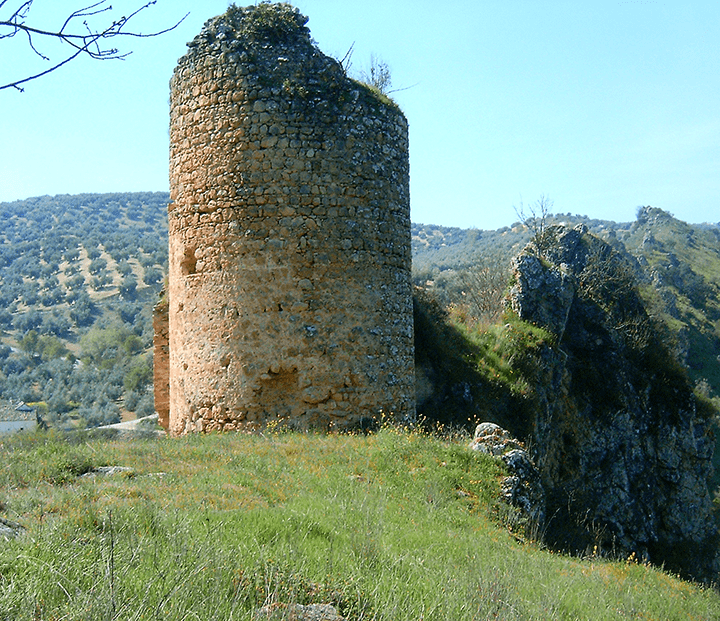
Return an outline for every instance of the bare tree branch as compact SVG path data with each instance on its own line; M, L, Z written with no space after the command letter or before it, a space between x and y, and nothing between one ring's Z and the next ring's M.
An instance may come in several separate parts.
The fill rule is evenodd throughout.
M514 209L522 224L530 230L532 234L532 238L538 258L544 258L549 241L546 235L546 231L551 219L552 213L553 202L548 196L541 194L539 199L532 205L529 205L529 213L526 213L525 208L521 200L519 208L514 205Z
M383 61L379 59L372 53L371 56L369 72L363 71L360 74L360 80L365 83L375 88L383 94L386 94L392 83L391 72L389 66Z
M4 19L0 14L0 40L14 37L19 34L24 35L31 50L44 61L53 63L49 68L29 76L0 85L0 90L12 88L23 92L22 84L46 75L58 69L83 54L95 60L123 60L132 52L122 52L117 48L108 46L106 42L117 37L151 38L170 32L179 26L188 14L170 27L146 34L127 30L129 22L146 9L156 4L157 0L151 0L128 15L114 20L109 24L98 27L90 23L93 19L102 14L111 12L113 8L108 0L102 0L70 13L58 30L49 30L38 28L27 22L34 0L25 0ZM39 50L36 41L57 40L73 50L58 62L54 62ZM0 0L0 12L7 5L9 0Z

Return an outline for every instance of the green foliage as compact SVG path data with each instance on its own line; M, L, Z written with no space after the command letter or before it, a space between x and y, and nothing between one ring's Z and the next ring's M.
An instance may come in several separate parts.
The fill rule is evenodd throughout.
M47 335L39 336L36 330L30 330L20 339L19 343L20 349L32 356L37 355L44 361L46 361L66 356L69 352L63 341L56 337Z
M80 424L79 413L88 421L114 421L119 417L125 394L124 379L132 366L147 367L145 357L151 342L151 310L167 266L167 193L124 194L41 197L0 205L0 323L5 331L0 338L0 398L12 400L43 400L49 409L43 419L59 427ZM106 343L110 349L104 354L90 346L82 364L74 364L85 332L123 326L124 337ZM152 395L143 393L133 407L152 412ZM85 340L86 344L98 335L94 332ZM132 384L145 382L139 377Z
M309 31L305 26L309 18L304 16L294 7L288 3L276 3L264 1L254 6L238 7L234 4L230 6L226 14L235 29L237 38L253 44L270 44L289 43L299 38L309 39Z
M419 290L414 297L416 373L432 384L432 395L420 401L418 411L431 425L440 423L457 427L471 431L478 422L489 421L499 424L518 437L527 437L531 430L534 418L534 394L531 388L538 380L539 358L547 348L554 346L554 337L546 331L520 320L513 313L505 313L502 324L489 326L468 320L467 316L455 308L449 312L428 292Z
M81 353L80 358L87 364L92 364L103 370L111 369L127 355L138 351L142 344L138 336L131 331L126 325L117 323L108 327L94 327L84 334L80 340Z
M146 358L134 361L129 367L124 377L123 384L126 391L133 392L137 392L147 387L152 382L153 376L153 370L152 361L148 356Z
M98 274L107 267L107 260L100 258L94 258L90 263L88 269L90 273L94 275Z
M448 313L431 295L421 291L415 294L416 359L421 363L429 361L436 365L442 365L453 383L468 379L468 373L477 374L487 382L501 386L516 395L528 396L529 380L534 379L538 354L545 347L554 346L554 336L544 329L520 320L513 312L504 312L502 324L478 327L468 323L466 316L456 311Z
M54 432L39 431L34 433L3 436L0 442L0 448L5 466L0 473L0 483L5 490L20 488L25 491L42 483L48 483L52 485L63 485L74 481L81 475L91 470L96 462L93 457L93 448L80 444L70 445L64 437Z
M61 339L54 336L41 336L39 340L39 352L43 361L47 361L67 356L69 351Z
M19 341L19 345L22 350L30 354L33 354L37 353L38 346L39 340L39 336L36 330L32 329L27 332Z
M543 348L555 346L555 336L542 328L521 320L513 313L508 311L504 315L504 323L481 330L475 330L459 325L469 341L475 345L472 357L473 363L478 370L489 382L498 383L515 395L530 398L533 384L537 382Z
M129 475L83 477L49 483L37 467L21 483L4 473L0 482L1 510L28 529L24 535L0 546L0 618L16 621L52 618L72 620L189 619L250 619L263 604L282 610L289 604L332 603L345 618L356 620L586 619L596 621L635 618L671 620L716 618L720 607L718 592L701 588L634 561L612 562L599 558L578 559L550 553L531 543L519 544L499 522L498 479L503 473L497 462L457 444L423 434L387 428L370 436L322 436L293 434L195 436L174 441L115 442L84 437L70 443L29 439L25 445L0 443L3 460L73 462L88 454L92 463L125 465L134 469Z
M121 284L118 289L119 293L122 298L127 300L131 300L135 299L137 292L137 279L131 274L130 274L124 278Z

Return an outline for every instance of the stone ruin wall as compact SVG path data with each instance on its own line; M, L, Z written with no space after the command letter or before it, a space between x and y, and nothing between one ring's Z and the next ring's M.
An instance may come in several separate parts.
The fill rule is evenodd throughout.
M168 397L156 385L157 408L173 436L198 431L257 429L276 419L300 428L348 429L382 412L399 420L415 416L407 119L392 102L346 77L339 63L317 51L297 9L292 13L297 27L264 31L246 27L255 10L289 10L288 5L266 5L231 10L207 24L178 65L171 82L168 330L169 354L166 358ZM162 354L165 344L160 334L155 348ZM163 368L155 374L164 383Z
M156 305L153 310L153 326L154 334L153 338L154 384L154 398L155 410L158 415L158 423L165 429L169 429L169 322L167 298L163 292L163 297Z

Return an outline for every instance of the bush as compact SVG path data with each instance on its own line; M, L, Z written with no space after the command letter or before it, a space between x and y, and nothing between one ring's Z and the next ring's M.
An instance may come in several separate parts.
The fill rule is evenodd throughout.
M135 412L138 418L149 416L155 413L154 402L154 397L151 392L147 392L139 401L136 407Z
M153 372L152 361L146 358L132 363L124 377L123 383L125 390L132 392L135 391L140 391L146 387L153 379Z
M89 407L83 406L78 410L78 414L87 427L95 427L118 423L121 421L119 408L113 403L109 403L103 406L95 405Z

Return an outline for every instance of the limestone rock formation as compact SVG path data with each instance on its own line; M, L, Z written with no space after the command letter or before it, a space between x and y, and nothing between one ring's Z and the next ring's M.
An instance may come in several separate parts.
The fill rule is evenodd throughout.
M508 431L493 423L485 422L477 426L470 446L471 450L484 453L501 459L511 473L501 481L502 496L507 503L519 511L511 526L515 529L523 529L535 535L542 529L545 519L545 495L538 470L521 442L511 436Z
M510 305L522 319L542 326L556 337L556 345L547 348L539 360L540 372L535 390L537 408L533 425L532 450L547 497L547 539L558 548L573 550L597 550L606 554L634 555L703 581L717 580L718 539L708 487L714 443L709 420L696 400L683 368L675 361L643 307L630 267L611 247L579 228L552 227L540 248L532 244L514 262L516 283L510 292Z
M311 40L306 18L288 4L261 3L247 8L232 7L223 15L208 22L180 60L171 82L168 328L169 356L155 378L168 377L167 425L172 435L201 431L255 429L274 421L302 428L351 428L380 413L402 420L414 418L413 328L411 295L408 142L406 118L393 102L369 87L349 79L339 62L321 53Z

